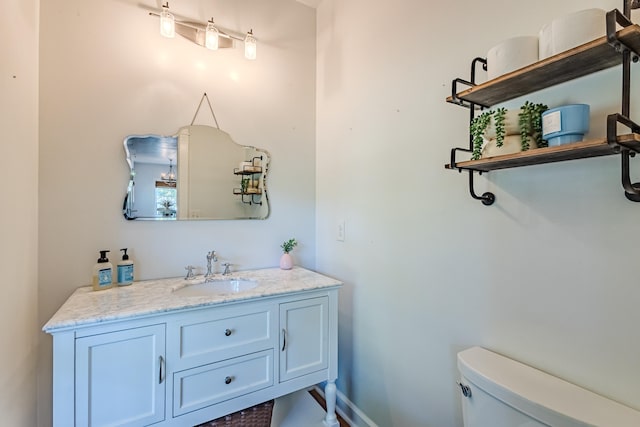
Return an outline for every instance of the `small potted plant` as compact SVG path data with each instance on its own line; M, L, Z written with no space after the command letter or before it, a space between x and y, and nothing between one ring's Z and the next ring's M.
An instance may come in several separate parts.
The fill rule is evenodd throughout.
M483 156L490 157L498 155L508 154L546 146L545 142L542 138L542 113L548 109L547 105L541 104L536 104L526 101L519 110L508 110L500 108L483 112L472 120L470 127L470 131L473 144L472 160L478 160Z
M290 254L294 247L298 244L296 240L292 238L282 244L281 247L284 252L280 260L280 268L284 270L290 270L293 266L293 260Z

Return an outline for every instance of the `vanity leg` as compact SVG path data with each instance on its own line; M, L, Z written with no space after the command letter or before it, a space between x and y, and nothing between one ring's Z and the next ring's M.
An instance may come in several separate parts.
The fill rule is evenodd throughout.
M324 391L327 411L326 416L323 422L325 426L330 427L339 427L339 423L335 412L336 406L337 391L335 381L327 381Z

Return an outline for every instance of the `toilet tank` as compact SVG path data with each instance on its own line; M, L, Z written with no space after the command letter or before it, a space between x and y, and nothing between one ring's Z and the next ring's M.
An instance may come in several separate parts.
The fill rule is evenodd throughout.
M458 366L461 376L460 387L463 392L467 385L470 396L462 398L464 427L537 427L541 426L564 427L583 427L587 426L608 427L640 427L640 412L541 371L480 347L474 347L458 353Z

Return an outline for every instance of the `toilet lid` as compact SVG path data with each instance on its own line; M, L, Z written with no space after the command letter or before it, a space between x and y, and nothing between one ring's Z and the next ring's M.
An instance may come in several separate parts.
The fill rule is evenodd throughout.
M607 427L640 427L640 412L546 373L480 347L473 347L458 353L458 369L465 378L487 393L515 408L541 421L553 426L574 426L587 425Z

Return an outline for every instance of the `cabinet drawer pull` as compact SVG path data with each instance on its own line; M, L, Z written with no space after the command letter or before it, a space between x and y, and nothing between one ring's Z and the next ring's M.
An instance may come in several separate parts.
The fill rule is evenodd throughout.
M285 351L286 347L286 342L287 334L286 329L283 328L282 330L283 338L283 345L281 351Z
M228 376L226 377L225 378L225 384L227 384L227 385L231 383L233 379L233 378L229 376Z
M159 385L160 383L161 385L165 378L164 379L165 373L165 361L162 355L160 355L159 358Z
M224 333L227 337L231 335L232 334L232 330L228 329L226 329Z

